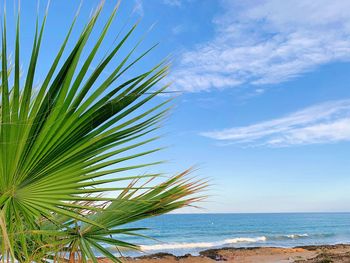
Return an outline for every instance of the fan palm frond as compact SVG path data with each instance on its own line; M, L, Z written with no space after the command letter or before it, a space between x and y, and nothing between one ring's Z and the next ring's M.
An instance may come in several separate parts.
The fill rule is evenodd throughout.
M157 178L159 174L139 174L138 170L161 162L144 162L142 157L157 152L160 148L145 149L144 147L158 138L153 132L158 129L159 123L167 113L169 100L158 103L149 103L168 87L160 82L168 73L168 62L164 61L136 76L128 79L126 73L145 57L154 47L150 48L133 59L136 47L122 57L120 50L125 46L137 25L132 26L108 54L99 62L97 67L90 73L91 66L116 15L118 5L114 9L85 59L81 57L104 6L100 5L86 25L66 57L62 56L68 49L67 43L70 38L75 22L75 18L38 91L34 92L34 79L40 51L44 47L42 41L46 18L46 14L41 24L37 22L28 69L23 72L24 80L21 84L20 69L20 15L17 19L13 70L10 74L7 50L6 17L3 22L1 61L0 166L0 215L2 257L23 262L68 258L72 261L96 260L94 250L118 262L117 257L108 250L108 246L125 247L138 250L137 245L124 242L116 237L121 234L136 235L139 229L127 228L127 223L162 214L187 205L199 199L194 194L204 187L205 183L187 179L187 171L158 183L152 183L152 179ZM102 74L117 55L121 60L106 77ZM126 164L134 159L135 165ZM130 171L135 171L135 175L130 175Z

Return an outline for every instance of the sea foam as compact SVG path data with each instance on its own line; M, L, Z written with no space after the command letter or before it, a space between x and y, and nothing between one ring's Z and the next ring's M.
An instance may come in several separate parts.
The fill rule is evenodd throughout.
M255 237L251 238L247 237L241 237L229 239L221 240L223 241L211 242L204 242L182 243L169 243L161 244L149 245L145 245L141 246L142 251L163 250L185 249L198 248L204 248L219 247L231 244L244 243L250 243L263 242L267 239L264 235L259 237Z
M308 237L309 235L305 233L306 234L295 234L285 235L285 237L295 239L295 238L299 238Z

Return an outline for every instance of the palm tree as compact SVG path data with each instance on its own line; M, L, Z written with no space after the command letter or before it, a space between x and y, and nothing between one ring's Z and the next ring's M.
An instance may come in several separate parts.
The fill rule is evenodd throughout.
M42 83L36 91L33 85L47 14L41 23L37 22L28 70L20 71L20 14L17 18L13 65L11 69L8 60L5 17L2 34L0 128L0 210L1 260L25 262L42 261L61 261L66 260L84 262L91 260L97 263L96 252L118 262L118 257L110 252L109 247L139 249L137 245L122 241L121 235L138 235L140 229L130 228L126 224L149 217L160 215L187 205L200 199L196 194L206 183L188 178L188 170L169 178L156 174L141 173L139 169L159 164L160 162L146 163L141 157L156 152L161 148L143 148L158 138L154 133L168 110L169 99L159 103L148 103L166 90L167 85L160 85L168 71L168 61L163 61L143 73L127 79L125 73L144 58L154 46L132 59L139 42L123 58L120 51L134 31L137 25L133 25L91 72L91 65L115 17L119 4L112 12L85 60L81 56L101 13L103 3L95 11L66 56L67 44L76 20L72 24ZM110 73L104 71L117 55L121 60ZM131 165L124 164L129 160L140 161Z

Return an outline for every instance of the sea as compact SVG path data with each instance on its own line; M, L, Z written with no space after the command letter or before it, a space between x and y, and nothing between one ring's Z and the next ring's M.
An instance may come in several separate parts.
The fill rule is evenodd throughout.
M264 247L268 246L279 247L289 247L309 245L322 245L327 244L350 243L350 213L270 213L262 214L169 214L144 220L127 225L127 227L145 227L149 229L138 233L148 236L149 238L134 236L118 236L118 239L140 245L144 253L128 251L124 251L122 255L129 256L137 256L151 254L161 252L171 253L178 256L188 254L197 255L201 251L209 249L227 247Z

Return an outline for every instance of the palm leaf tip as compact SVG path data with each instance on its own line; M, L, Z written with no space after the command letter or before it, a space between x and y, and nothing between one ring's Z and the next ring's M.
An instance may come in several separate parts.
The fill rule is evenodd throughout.
M115 18L120 0L97 35L92 35L101 16L103 1L97 8L73 44L68 44L76 22L75 17L40 86L35 93L34 81L41 50L46 47L43 38L47 13L40 22L37 18L28 68L21 72L20 14L18 14L15 28L14 65L9 63L7 52L8 48L5 18L3 23L1 55L0 150L0 252L3 259L20 262L37 261L59 261L65 259L96 262L95 250L117 262L117 257L106 248L111 245L120 248L140 249L137 245L119 240L119 235L137 235L140 230L127 228L128 223L169 212L191 204L202 199L198 194L207 183L188 177L189 170L165 180L159 173L143 174L141 170L162 162L145 162L145 157L162 149L152 145L159 136L153 134L158 130L159 124L167 114L170 100L159 102L153 98L166 91L168 85L162 84L170 65L166 59L142 73L128 79L132 72L155 47L135 55L142 41L125 53L120 50L128 48L128 41L135 32L136 24L130 28L101 60L96 59ZM105 71L107 67L113 67L110 72ZM96 61L98 66L90 70Z

